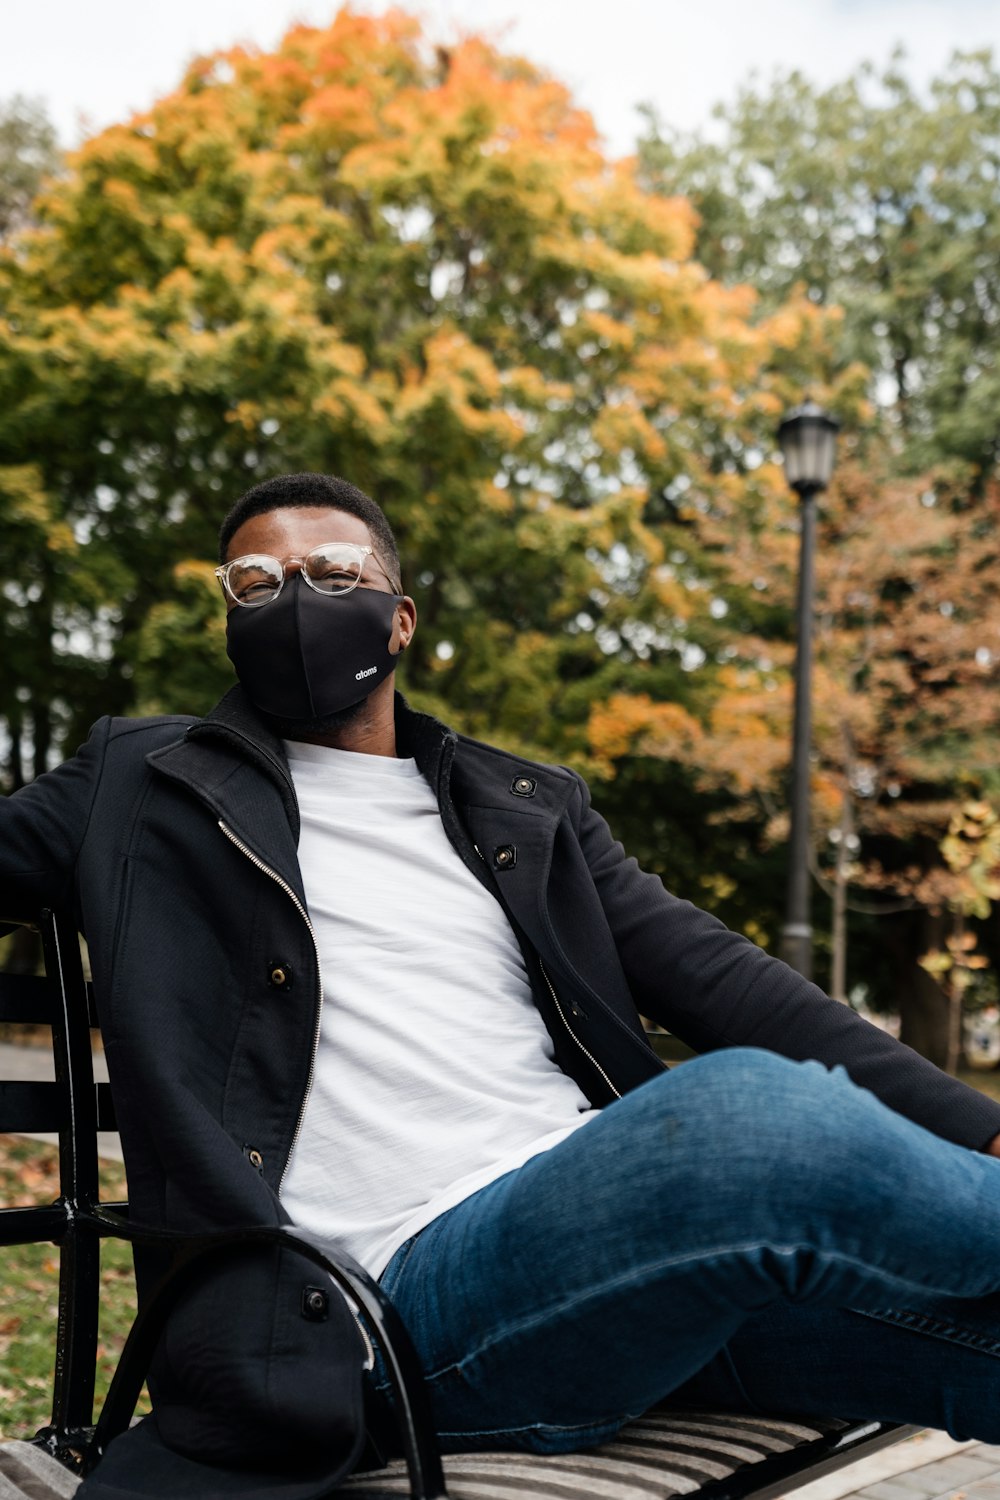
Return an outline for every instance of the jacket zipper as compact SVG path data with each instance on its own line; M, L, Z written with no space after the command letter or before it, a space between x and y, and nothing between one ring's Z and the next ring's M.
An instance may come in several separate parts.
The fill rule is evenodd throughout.
M538 958L539 966L561 1021L576 1044L603 1079L616 1098L621 1099L622 1095L612 1082L608 1075L595 1058L582 1042L569 1024L550 978L540 957Z
M322 978L318 946L314 929L307 912L292 887L276 872L268 866L235 835L220 818L218 825L228 840L246 856L254 866L275 881L289 896L308 929L313 945L316 961L317 985L317 996L313 1042L308 1076L290 1146L278 1185L279 1196L287 1169L301 1132L306 1106L312 1087L320 1040L321 1020L323 1001Z

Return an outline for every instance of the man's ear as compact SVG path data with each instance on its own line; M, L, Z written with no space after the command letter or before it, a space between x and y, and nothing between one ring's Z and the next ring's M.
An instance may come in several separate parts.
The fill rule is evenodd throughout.
M395 654L400 654L405 651L411 640L415 631L417 619L417 610L413 599L405 595L401 602L397 605L389 649Z

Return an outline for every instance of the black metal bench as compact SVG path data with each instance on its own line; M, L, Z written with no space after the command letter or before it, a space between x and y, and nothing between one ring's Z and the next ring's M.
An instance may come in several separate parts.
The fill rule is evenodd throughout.
M250 1228L203 1236L174 1235L130 1224L127 1204L99 1201L97 1131L115 1129L110 1088L94 1081L90 1032L98 1023L90 988L84 977L76 932L63 916L47 911L38 917L46 976L0 974L0 1021L51 1026L56 1082L0 1081L0 1133L58 1133L60 1193L55 1203L0 1209L0 1246L52 1242L59 1248L59 1289L52 1413L49 1423L28 1439L0 1444L0 1495L50 1500L70 1495L79 1477L96 1467L108 1443L131 1421L152 1353L172 1303L206 1262L253 1244L285 1243L307 1256L359 1310L370 1336L382 1347L393 1382L403 1459L348 1479L337 1493L358 1500L411 1494L415 1500L502 1500L506 1497L635 1500L697 1493L701 1500L767 1500L842 1466L915 1430L885 1423L733 1415L657 1408L625 1427L612 1443L581 1453L543 1458L513 1453L486 1453L439 1459L417 1362L400 1320L374 1280L334 1247L317 1245L281 1228ZM139 1312L96 1424L93 1413L98 1326L100 1244L106 1238L170 1247L173 1267Z

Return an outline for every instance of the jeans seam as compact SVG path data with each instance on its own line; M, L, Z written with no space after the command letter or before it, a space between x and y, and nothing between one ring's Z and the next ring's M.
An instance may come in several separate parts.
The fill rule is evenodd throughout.
M421 1231L418 1231L396 1249L379 1278L379 1284L387 1296L391 1296L391 1291L394 1291L401 1275L419 1239ZM391 1289L386 1286L385 1279L390 1270L393 1270ZM400 1264L395 1265L398 1259Z
M506 1325L456 1361L425 1373L425 1381L429 1384L452 1372L462 1371L495 1345L620 1288L631 1282L637 1285L647 1278L669 1268L702 1262L711 1256L719 1259L765 1250L791 1258L804 1248L798 1245L779 1245L761 1241L700 1250L695 1254L673 1256L630 1268L628 1272L601 1281L557 1304L549 1306L515 1323ZM886 1282L890 1282L907 1291L940 1296L953 1295L948 1288L922 1286L905 1277L890 1271L875 1271ZM826 1252L826 1260L842 1266L853 1266L870 1273L874 1268L855 1257L834 1252Z
M442 1430L438 1432L438 1437L445 1440L452 1438L461 1439L488 1437L499 1437L533 1433L556 1434L574 1434L600 1432L612 1427L619 1429L625 1424L636 1419L642 1413L626 1413L613 1415L579 1424L560 1424L539 1422L530 1424L467 1430L459 1429L452 1431Z
M485 1437L499 1437L535 1433L555 1434L560 1433L575 1434L597 1432L613 1427L617 1430L627 1423L636 1420L643 1412L616 1413L577 1424L564 1424L539 1422L482 1429L471 1429L437 1430L438 1439L463 1439ZM373 1382L374 1389L383 1397L393 1399L394 1395L391 1382L385 1381L380 1383Z
M884 1309L872 1310L852 1308L855 1313L870 1319L902 1327L945 1341L972 1348L995 1357L1000 1357L1000 1338L990 1337L966 1325L908 1309Z

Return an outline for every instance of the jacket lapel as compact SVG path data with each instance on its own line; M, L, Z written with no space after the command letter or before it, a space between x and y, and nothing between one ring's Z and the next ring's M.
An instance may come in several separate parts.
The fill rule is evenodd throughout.
M561 768L527 762L493 747L459 737L433 717L415 712L396 694L397 743L401 754L412 755L436 794L446 832L462 858L505 908L535 946L548 950L552 939L545 902L556 830L574 788L573 777ZM237 684L207 717L190 726L182 738L147 757L150 766L196 796L258 860L288 883L305 904L298 858L299 811L283 747Z
M190 727L181 739L146 757L151 768L194 794L261 863L289 884L305 905L297 853L299 812L281 741L268 729L239 686L233 688L210 714Z

